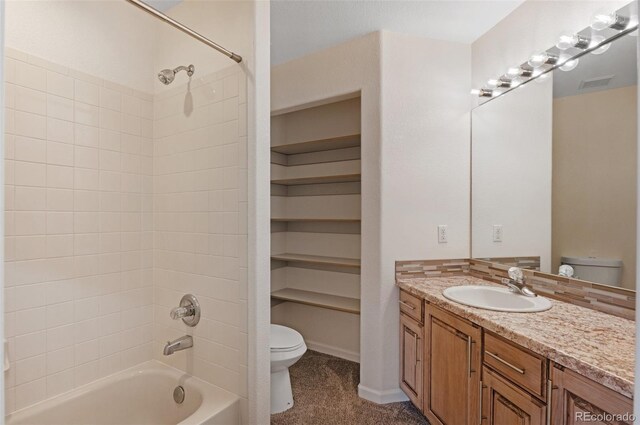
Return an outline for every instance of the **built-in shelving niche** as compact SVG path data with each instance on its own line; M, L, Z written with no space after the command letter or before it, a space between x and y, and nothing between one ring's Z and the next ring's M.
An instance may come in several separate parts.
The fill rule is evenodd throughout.
M272 116L271 181L272 280L271 288L273 321L299 330L311 348L354 360L358 360L359 342L361 222L361 158L360 97ZM277 307L282 303L290 303L290 308ZM320 323L332 329L320 330Z

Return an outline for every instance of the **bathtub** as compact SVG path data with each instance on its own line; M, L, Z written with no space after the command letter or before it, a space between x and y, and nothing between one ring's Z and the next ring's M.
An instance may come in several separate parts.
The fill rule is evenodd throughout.
M177 425L239 425L239 401L237 396L156 361L149 361L135 367L99 380L64 394L13 413L6 417L6 425ZM173 391L178 384L184 388L185 396L182 405L174 402Z

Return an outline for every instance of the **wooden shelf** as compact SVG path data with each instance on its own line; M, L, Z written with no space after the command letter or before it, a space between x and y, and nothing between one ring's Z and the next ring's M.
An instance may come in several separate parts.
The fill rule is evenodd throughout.
M362 220L358 219L340 218L271 218L271 222L320 222L343 223L358 223Z
M282 254L271 255L271 259L281 261L303 263L309 264L324 265L344 267L355 268L360 268L360 259L347 258L331 257L301 254L284 253Z
M360 146L360 134L353 134L350 135L325 139L308 141L282 145L276 145L271 147L271 150L278 153L290 155L291 154L296 154L316 152L339 149L354 147Z
M355 182L359 182L361 179L361 173L353 173L355 174L331 175L326 176L306 177L299 178L281 179L271 180L271 183L275 184L284 185L296 185L319 184L336 183Z
M358 299L320 293L288 288L271 292L271 297L275 299L331 309L356 314L360 314L360 302Z

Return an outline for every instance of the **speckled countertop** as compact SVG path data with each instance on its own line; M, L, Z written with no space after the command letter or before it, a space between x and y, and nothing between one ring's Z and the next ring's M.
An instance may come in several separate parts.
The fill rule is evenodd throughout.
M462 317L558 363L582 375L600 383L628 397L633 397L634 382L635 322L593 310L559 301L551 300L553 305L550 310L536 313L521 313L499 312L471 307L453 302L443 296L442 292L445 288L462 285L480 285L497 286L496 284L471 276L420 278L398 278L397 283L400 288L431 303Z

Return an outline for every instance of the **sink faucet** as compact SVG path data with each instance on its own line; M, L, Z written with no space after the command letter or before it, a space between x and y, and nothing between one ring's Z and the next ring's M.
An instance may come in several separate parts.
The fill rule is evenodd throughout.
M193 341L192 336L188 335L179 338L173 341L168 341L164 348L163 353L166 356L170 355L178 351L184 350L188 348L193 347Z
M503 278L502 283L508 286L509 290L514 293L529 297L536 297L537 295L531 290L527 287L524 281L524 277L521 269L517 267L511 267L508 271L509 279Z

